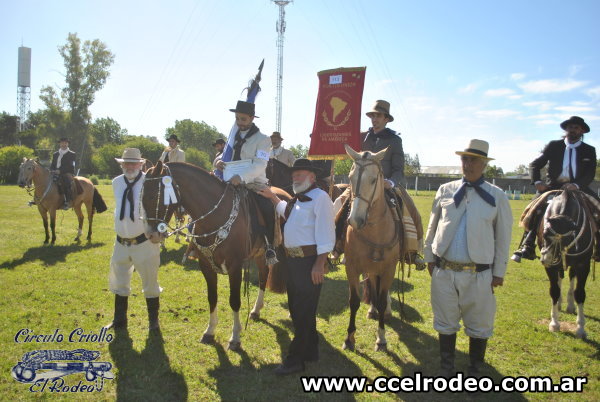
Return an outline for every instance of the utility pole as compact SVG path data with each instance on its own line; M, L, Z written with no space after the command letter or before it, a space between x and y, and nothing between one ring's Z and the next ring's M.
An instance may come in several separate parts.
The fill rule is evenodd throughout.
M291 0L272 0L279 8L279 18L276 24L276 30L278 34L277 45L278 51L277 74L277 87L276 110L276 131L281 132L282 108L282 92L283 70L283 58L284 36L286 27L284 7L293 1Z

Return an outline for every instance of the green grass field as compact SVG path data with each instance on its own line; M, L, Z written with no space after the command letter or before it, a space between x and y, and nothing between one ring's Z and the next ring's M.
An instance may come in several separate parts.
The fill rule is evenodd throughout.
M134 273L133 293L129 303L129 337L101 343L67 341L71 331L81 327L86 334L100 332L101 327L112 319L113 296L107 289L109 264L114 238L112 218L114 203L110 186L100 185L99 189L110 210L96 217L92 244L74 244L76 217L72 211L60 212L57 219L57 244L52 247L43 245L43 226L37 210L26 205L29 198L25 191L14 186L0 186L0 290L2 294L0 301L0 400L48 399L153 400L304 400L308 399L359 400L465 400L465 394L361 394L337 393L306 394L302 392L299 376L277 377L272 373L289 344L292 333L284 296L267 293L260 321L250 322L242 335L242 352L233 352L226 349L232 326L226 277L219 276L219 325L216 335L216 345L203 345L199 340L208 323L208 305L204 280L195 262L180 263L185 246L169 239L159 275L163 289L160 312L162 336L148 336L146 310L139 277ZM588 381L583 394L485 394L482 398L497 400L551 399L600 401L600 294L598 282L588 281L586 311L588 340L576 339L573 334L575 316L561 312L563 327L560 333L548 332L550 304L546 274L540 263L530 261L520 264L510 262L504 286L496 292L498 304L495 333L489 342L486 373L497 381L504 376L551 376L555 383L563 376L586 376ZM329 273L322 290L318 316L321 358L319 363L310 363L305 375L324 376L403 376L421 372L426 375L435 375L439 362L437 336L432 327L432 315L429 299L429 274L413 270L404 283L407 320L399 320L399 305L394 291L394 316L388 323L388 353L374 351L377 323L366 318L367 306L361 306L357 321L356 352L342 351L349 316L347 283L343 266ZM11 377L11 369L27 351L43 349L74 350L80 348L100 351L99 361L111 361L116 378L104 382L102 391L71 394L51 392L31 392L29 384L19 383ZM57 328L64 337L63 342L43 343L17 343L14 336L25 327L37 334L53 334ZM468 357L468 339L462 330L458 337L457 368L466 369ZM511 201L515 220L511 250L516 247L522 233L515 222L528 201ZM421 193L414 197L426 226L433 195ZM81 373L64 377L65 385L89 384ZM250 290L250 309L257 294L257 273L253 272ZM240 315L245 318L249 311L244 297Z

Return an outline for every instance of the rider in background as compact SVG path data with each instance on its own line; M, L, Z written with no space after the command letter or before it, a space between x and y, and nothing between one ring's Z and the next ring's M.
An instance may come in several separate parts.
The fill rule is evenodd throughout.
M596 165L596 148L583 142L583 134L590 132L590 128L581 117L573 116L571 118L562 122L560 126L565 132L562 139L551 141L546 145L540 156L529 164L532 183L536 189L535 199L547 191L564 189L573 190L580 190L597 198L596 194L588 187L595 177ZM519 250L514 252L512 259L516 262L520 262L522 258L532 260L536 258L535 250L536 230L525 231ZM529 226L531 228L537 228L546 208L538 208ZM545 183L541 180L541 170L548 165Z
M75 167L76 153L69 149L70 140L64 137L59 139L59 150L53 154L50 171L55 174L59 174L59 188L61 189L64 196L63 210L67 210L72 199L71 186L72 181L75 174Z

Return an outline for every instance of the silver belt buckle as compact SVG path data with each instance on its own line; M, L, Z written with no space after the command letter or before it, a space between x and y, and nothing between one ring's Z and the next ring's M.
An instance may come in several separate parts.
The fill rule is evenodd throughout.
M287 248L288 256L294 258L302 258L304 255L303 251L301 247L290 247L292 248Z

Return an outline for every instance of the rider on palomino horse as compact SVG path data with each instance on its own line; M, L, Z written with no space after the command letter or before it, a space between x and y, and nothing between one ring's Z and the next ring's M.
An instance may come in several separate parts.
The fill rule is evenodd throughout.
M269 158L271 143L270 138L261 132L253 122L255 115L255 105L249 102L238 101L235 109L229 110L235 113L236 123L238 127L233 148L233 156L232 161L246 160L250 162L249 169L230 179L235 185L238 180L244 182L247 187L255 193L267 187L266 169ZM275 236L275 212L272 203L263 197L257 195L253 197L266 223L261 227L267 240L267 249L265 255L268 265L275 264L277 260L274 248ZM216 169L223 170L227 163L219 159L215 164ZM256 214L251 214L252 220L257 219ZM253 222L253 228L258 227L258 222Z
M530 174L537 191L535 198L526 208L521 218L521 226L526 228L520 247L512 256L512 260L519 263L522 258L532 260L536 259L535 242L538 228L547 206L546 193L552 190L566 189L579 190L589 195L587 198L593 211L600 212L597 195L588 187L594 179L596 170L596 152L594 147L583 142L583 134L590 132L590 128L581 117L573 116L559 125L565 132L563 139L548 142L541 155L530 164ZM541 181L541 169L548 164L546 183ZM593 258L600 260L598 250Z
M50 171L58 176L57 184L64 197L64 202L63 209L67 210L68 209L73 198L71 189L73 177L75 176L75 165L76 153L69 149L70 140L64 137L59 140L60 149L53 154Z
M377 100L370 111L365 114L371 119L372 125L367 132L362 133L361 144L362 151L368 151L375 153L388 148L387 152L381 161L385 181L384 186L388 195L395 201L404 225L404 236L405 250L422 255L423 245L423 232L420 214L404 188L405 181L404 172L404 155L402 141L398 133L386 127L387 123L395 121L390 112L390 103L383 100ZM336 219L336 230L337 240L334 255L343 253L344 239L340 235L346 231L339 229L349 211L348 199L351 191L347 190L335 201L334 206L337 214ZM416 262L412 256L409 262Z

